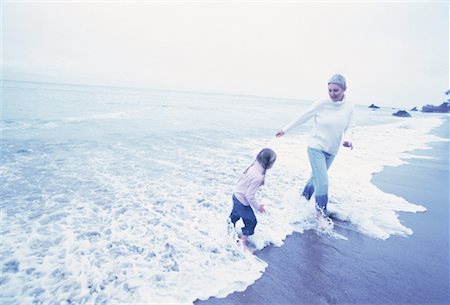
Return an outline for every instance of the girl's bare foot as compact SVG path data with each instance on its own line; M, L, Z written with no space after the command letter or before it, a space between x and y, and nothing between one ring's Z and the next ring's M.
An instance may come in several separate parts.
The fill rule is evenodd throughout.
M254 250L245 245L244 244L244 249L252 254L254 253Z
M242 234L241 240L243 248L247 251L249 251L252 255L254 251L254 250L248 247L247 241L248 237L249 236L243 235Z

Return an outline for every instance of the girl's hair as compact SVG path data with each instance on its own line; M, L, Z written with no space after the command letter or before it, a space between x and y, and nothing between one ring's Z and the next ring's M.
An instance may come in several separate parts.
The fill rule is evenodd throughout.
M255 161L242 173L246 174L249 168L253 166L256 161L262 166L264 170L263 174L265 175L266 171L269 167L269 166L275 162L276 158L276 154L272 149L268 148L263 148L258 154Z
M265 175L265 171L275 162L277 156L275 152L272 149L268 148L263 148L258 154L256 159L260 165L264 168L264 173Z

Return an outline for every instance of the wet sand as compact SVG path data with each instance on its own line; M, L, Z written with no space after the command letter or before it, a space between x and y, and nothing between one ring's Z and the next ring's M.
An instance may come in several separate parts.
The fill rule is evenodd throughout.
M449 261L449 142L432 142L432 150L419 150L412 152L418 158L407 159L408 164L397 167L387 167L380 173L374 175L372 182L383 191L400 196L413 203L425 206L428 210L423 213L400 213L399 219L415 232L409 237L393 236L386 240L379 240L367 237L353 230L351 224L343 222L336 222L335 227L337 232L347 237L349 240L339 240L325 236L321 236L310 230L302 234L296 233L287 237L282 247L269 246L255 254L269 264L262 277L244 291L231 294L224 298L211 298L205 301L196 300L195 305L268 304L394 304L450 304ZM445 123L431 132L442 138L449 139L449 124L447 115ZM422 159L421 156L430 156L434 159Z

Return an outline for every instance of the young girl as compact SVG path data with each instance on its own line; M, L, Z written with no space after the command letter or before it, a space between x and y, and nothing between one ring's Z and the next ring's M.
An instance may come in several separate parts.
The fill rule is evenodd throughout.
M239 179L234 193L232 197L233 201L233 208L230 217L231 222L234 226L239 219L242 218L244 223L241 240L244 248L251 252L247 243L248 236L253 235L257 222L253 209L254 209L264 214L265 210L264 205L257 202L255 195L259 188L263 185L266 172L266 170L272 167L276 159L276 154L272 149L264 148L258 154L255 161L246 169Z

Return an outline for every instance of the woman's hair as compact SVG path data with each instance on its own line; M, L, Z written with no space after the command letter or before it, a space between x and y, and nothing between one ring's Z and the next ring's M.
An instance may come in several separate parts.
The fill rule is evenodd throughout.
M329 79L328 84L332 84L331 83L338 85L340 88L345 90L346 88L346 81L344 77L342 75L338 74L335 74Z
M256 159L260 165L264 168L264 175L266 170L275 162L277 156L275 152L272 149L268 148L263 148L258 154L256 158Z

